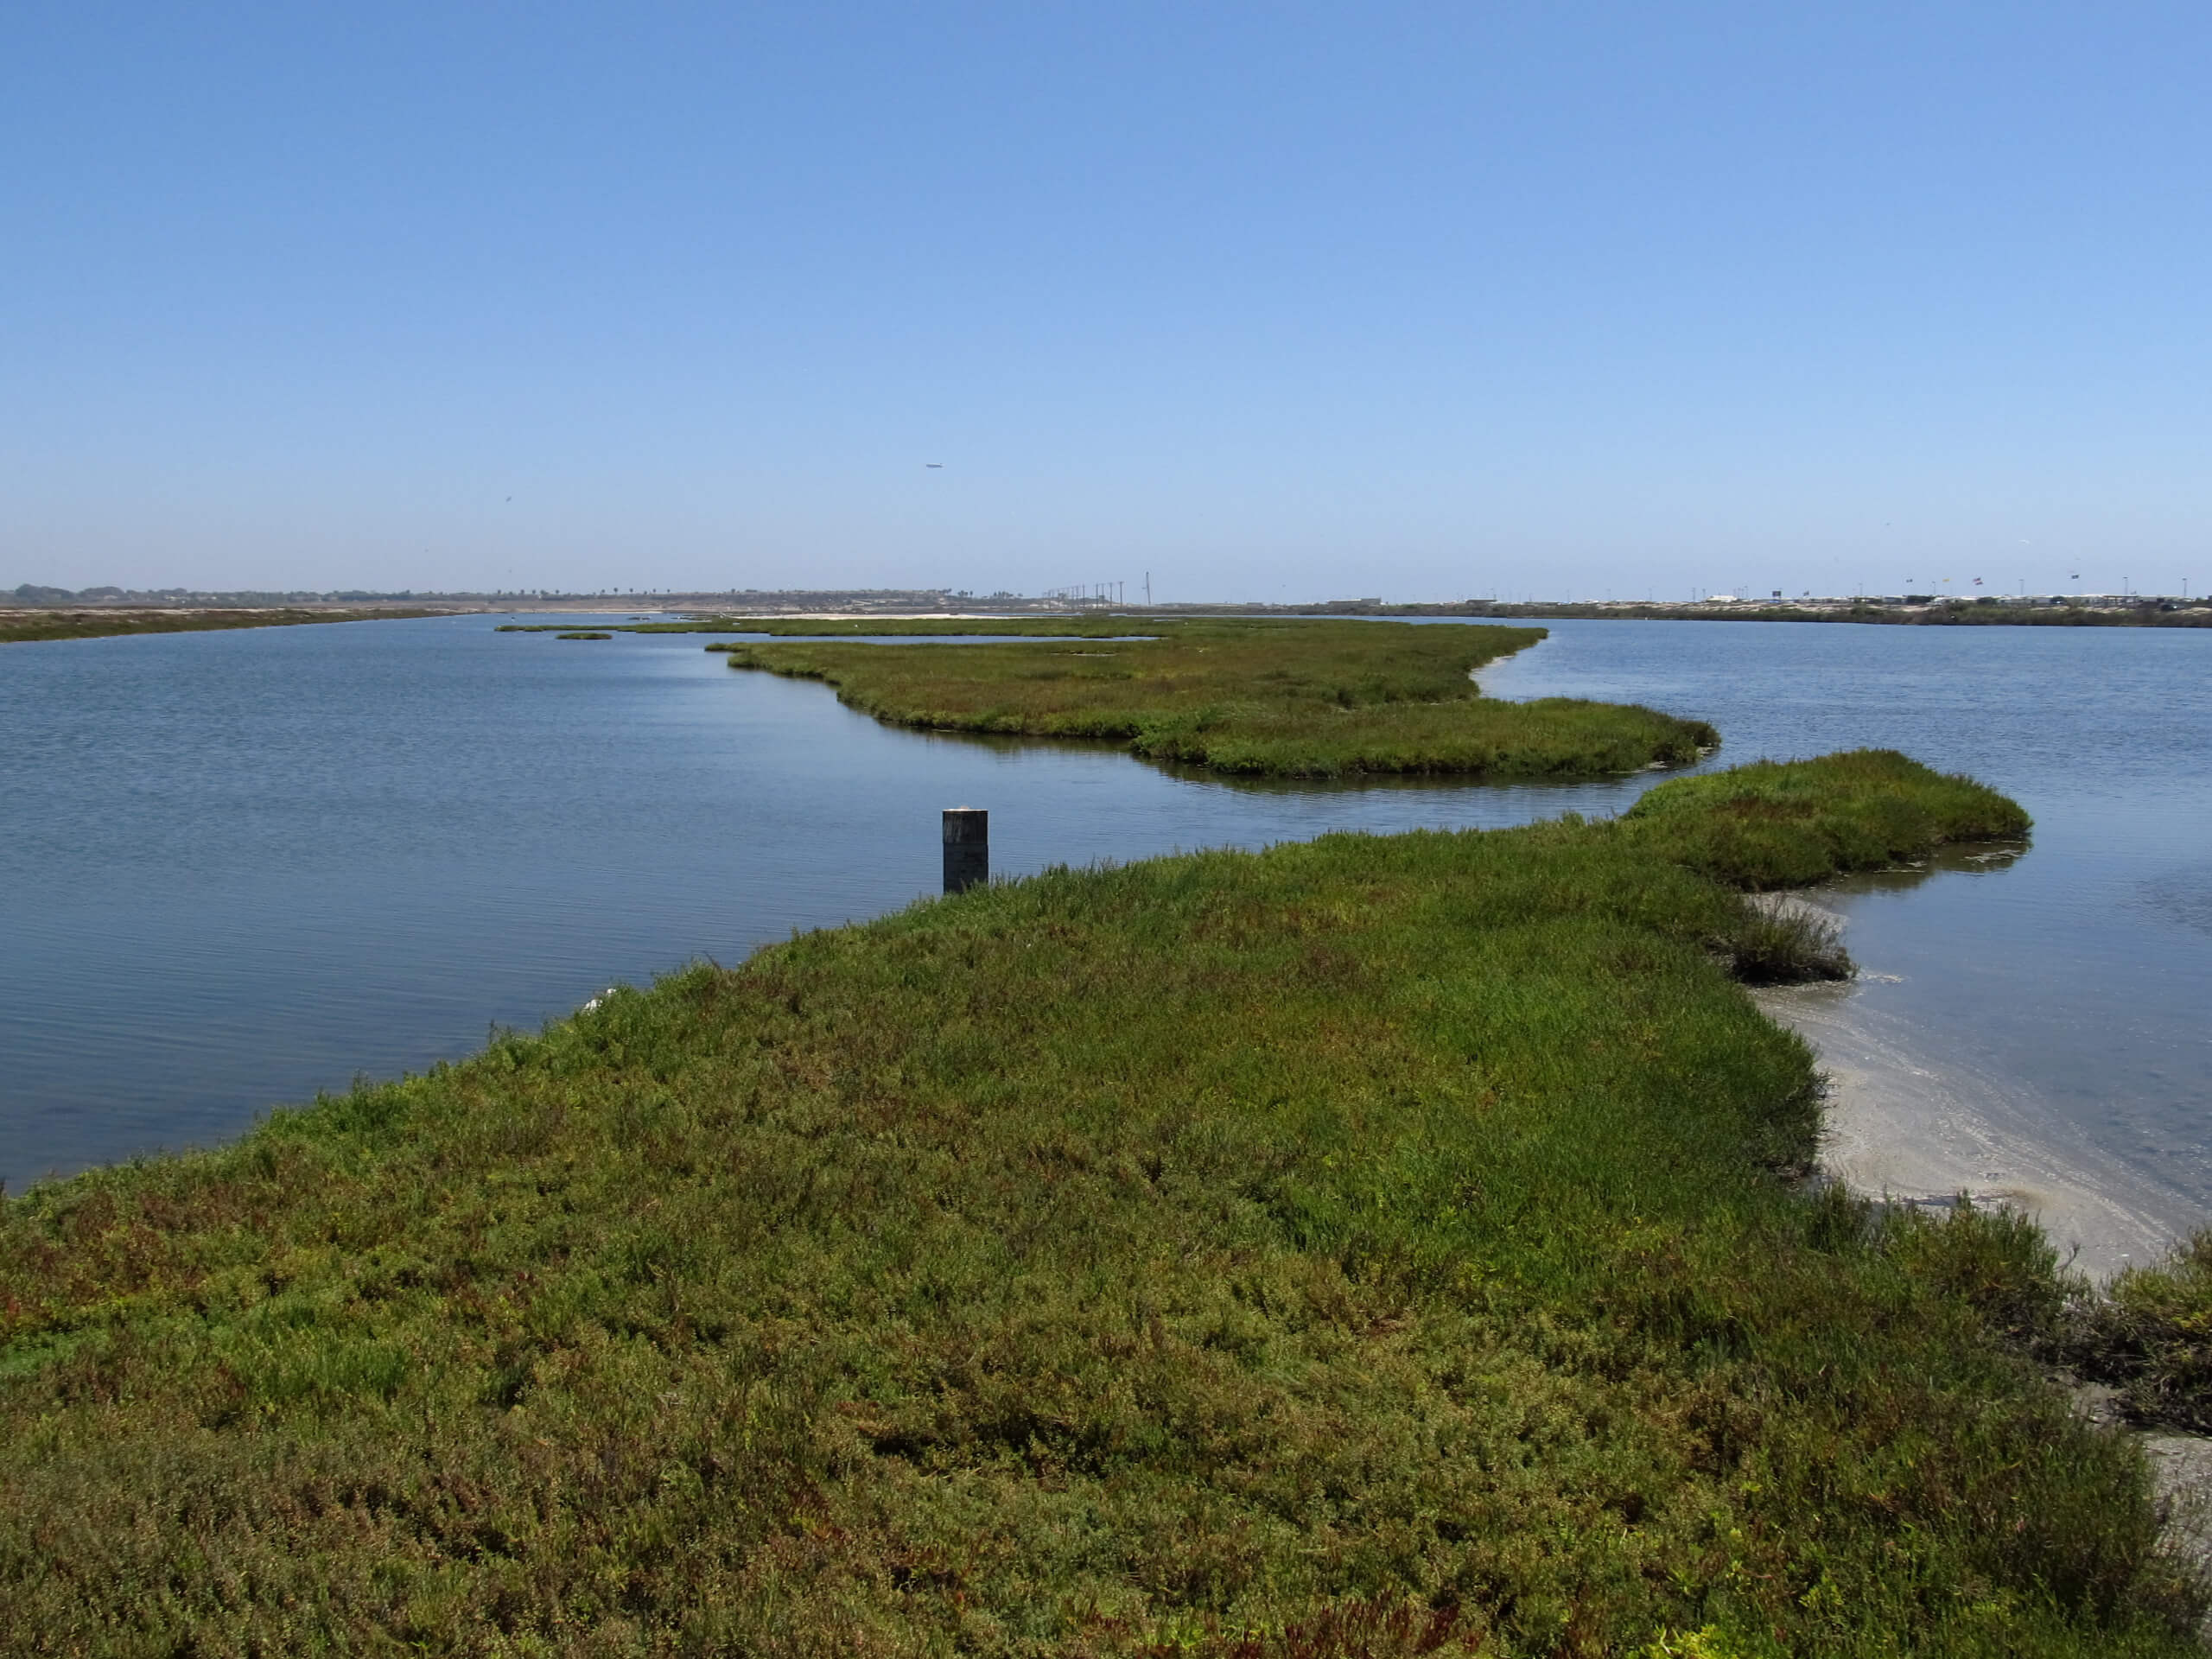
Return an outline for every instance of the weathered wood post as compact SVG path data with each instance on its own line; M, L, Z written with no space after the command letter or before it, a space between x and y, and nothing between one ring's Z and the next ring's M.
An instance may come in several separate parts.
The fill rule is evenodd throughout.
M943 810L944 893L951 894L989 880L988 812L985 809L959 807Z

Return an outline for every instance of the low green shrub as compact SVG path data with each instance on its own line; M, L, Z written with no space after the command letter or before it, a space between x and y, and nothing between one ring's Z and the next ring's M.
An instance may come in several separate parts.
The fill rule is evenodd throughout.
M1734 926L1717 941L1738 979L1748 984L1772 985L1849 979L1857 970L1841 941L1840 925L1834 919L1802 909L1779 909L1747 900L1740 907Z

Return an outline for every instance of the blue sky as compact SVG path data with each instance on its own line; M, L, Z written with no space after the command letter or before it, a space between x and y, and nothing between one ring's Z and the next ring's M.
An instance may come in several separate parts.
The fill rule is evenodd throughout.
M2201 5L729 6L17 4L0 48L0 582L456 588L945 585L985 591L1120 578L1167 599L1897 590L1913 585L2163 589L2212 581L2211 97L2212 11Z

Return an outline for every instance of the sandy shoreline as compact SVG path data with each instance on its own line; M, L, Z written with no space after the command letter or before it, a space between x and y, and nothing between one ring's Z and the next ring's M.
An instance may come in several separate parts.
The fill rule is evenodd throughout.
M2089 1148L2063 1147L2036 1124L2037 1111L2016 1082L1984 1074L1948 1055L1930 1052L1925 1033L1894 1014L1874 1010L1849 982L1778 988L1753 993L1761 1009L1810 1043L1829 1082L1820 1162L1824 1172L1864 1194L1914 1204L1948 1205L1961 1195L2018 1208L2040 1222L2065 1261L2100 1281L2128 1266L2159 1261L2192 1224L2173 1197ZM1818 906L1816 898L1789 900L1841 924L1844 918Z
M1771 988L1752 993L1761 1010L1809 1042L1828 1081L1820 1164L1823 1172L1866 1196L1912 1204L1949 1205L1961 1195L2021 1210L2037 1221L2069 1266L2101 1283L2127 1266L2156 1264L2194 1224L2170 1195L2158 1192L2120 1165L2085 1149L2066 1151L2031 1130L2033 1108L2012 1084L1929 1052L1923 1032L1870 1008L1849 982ZM2212 1573L2212 1437L2131 1426L2117 1413L2109 1388L2074 1384L2075 1408L2092 1420L2128 1430L2143 1447L2154 1492L2164 1513L2168 1546L2200 1573ZM1800 895L1784 901L1845 922ZM2212 1638L2212 1612L2202 1632Z

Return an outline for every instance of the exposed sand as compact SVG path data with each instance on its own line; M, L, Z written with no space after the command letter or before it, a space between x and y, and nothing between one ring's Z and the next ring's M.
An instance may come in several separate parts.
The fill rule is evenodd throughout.
M1779 988L1754 993L1761 1009L1809 1041L1831 1083L1820 1164L1826 1172L1860 1192L1911 1203L1949 1204L1963 1193L1980 1202L2008 1204L2035 1217L2075 1268L2101 1281L2128 1265L2159 1260L2190 1224L2171 1197L2089 1147L2066 1145L2058 1126L2046 1126L2018 1082L1982 1074L1936 1051L1929 1034L1904 1017L1872 1009L1847 983ZM1802 897L1783 902L1814 911L1820 906Z
M2191 1223L2170 1198L2088 1148L2061 1147L2056 1133L2043 1128L2018 1084L1978 1072L1937 1052L1925 1032L1908 1020L1870 1008L1848 983L1772 988L1752 994L1762 1010L1810 1042L1830 1083L1820 1165L1826 1173L1862 1193L1910 1203L1948 1205L1963 1193L1980 1202L2009 1205L2035 1217L2075 1269L2101 1281L2128 1265L2157 1262ZM2154 1495L2164 1512L2166 1546L2199 1574L2212 1579L2212 1438L2164 1429L2132 1429L2145 1453ZM2083 1382L2074 1387L2076 1408L2093 1420L2127 1429L2109 1389ZM1844 919L1801 895L1769 901L1817 912L1841 925ZM2212 1612L2202 1632L2212 1639Z

